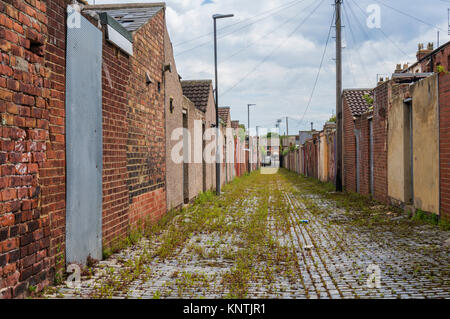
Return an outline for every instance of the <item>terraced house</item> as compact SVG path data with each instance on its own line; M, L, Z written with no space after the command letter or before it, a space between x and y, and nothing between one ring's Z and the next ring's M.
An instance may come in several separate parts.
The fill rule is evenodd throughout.
M171 67L175 63L166 63L165 46L168 37L165 20L165 3L86 6L82 3L69 5L67 1L19 1L0 3L0 111L2 119L0 161L0 296L6 298L26 296L30 288L38 291L61 276L66 264L75 263L84 264L90 259L101 259L105 249L114 249L131 230L160 218L167 211L166 164L166 131L165 118L167 74L176 73ZM190 105L189 111L200 119L204 116L196 113L194 106L184 98L177 105Z

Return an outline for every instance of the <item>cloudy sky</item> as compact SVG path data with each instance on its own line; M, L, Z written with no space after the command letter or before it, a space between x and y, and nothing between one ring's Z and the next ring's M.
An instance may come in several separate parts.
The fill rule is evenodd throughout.
M219 52L219 106L231 106L232 119L247 124L247 103L258 104L251 108L251 126L274 128L277 119L282 119L281 132L286 132L285 117L289 116L289 134L309 128L311 121L318 130L332 116L335 108L335 29L331 28L330 38L326 46L329 31L334 12L334 0L167 0L167 22L174 50L178 70L183 79L214 79L213 25L211 16L216 13L233 13L235 18L218 20ZM377 76L390 76L398 63L416 62L417 43L437 42L437 32L440 31L440 44L449 41L447 17L450 0L344 0L343 11L343 74L344 88L370 88L376 86ZM381 28L369 28L367 22L370 5L379 5ZM115 3L150 2L156 1L96 0L96 4ZM323 64L312 99L309 103L324 52Z

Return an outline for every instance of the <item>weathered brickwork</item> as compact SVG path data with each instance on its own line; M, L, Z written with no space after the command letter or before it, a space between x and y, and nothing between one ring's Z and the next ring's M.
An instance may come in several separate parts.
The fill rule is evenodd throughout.
M359 193L366 195L371 195L371 189L370 180L371 176L370 167L370 129L369 125L373 115L371 111L370 111L358 117L355 122L355 127L359 130L360 138L360 145L359 154L360 162L359 166L360 170L359 175L360 176Z
M171 153L173 148L179 143L181 138L176 140L172 140L172 135L176 129L183 128L183 107L184 99L179 75L177 69L173 53L173 49L169 34L167 29L164 30L165 38L164 42L165 48L165 65L171 64L171 71L164 72L165 102L165 116L166 138L166 180L167 200L168 210L180 206L184 203L183 184L183 163L176 163L172 158Z
M355 126L352 113L351 112L346 99L343 99L343 185L347 191L355 192L357 191L356 186L356 139L354 131L356 127Z
M103 228L103 245L107 246L111 244L116 240L126 236L128 231L128 219L129 193L127 183L127 137L128 126L127 115L128 99L127 86L129 82L131 72L129 57L119 49L108 42L104 40L103 47L102 94L103 136L103 203L102 222Z
M373 174L374 184L373 197L377 200L387 204L387 193L388 189L387 180L387 129L388 105L389 93L391 82L385 82L375 87L374 92L373 119L372 118L373 128L373 139L374 165Z
M129 204L140 206L142 210L141 214L144 219L157 217L159 211L165 211L166 207L165 178L166 171L165 156L165 113L163 73L164 54L165 15L164 10L160 10L155 16L133 34L133 57L131 57L131 77L129 83L129 99L127 116L128 122L127 155L127 162L129 198ZM148 205L147 197L155 200L154 205ZM152 83L146 84L146 73L148 73ZM156 200L161 196L156 196L162 191L164 200ZM156 191L155 196L150 196L148 194Z
M450 219L450 75L444 74L439 77L439 91L440 111L440 130L439 134L440 140L440 194L440 210L441 218Z
M35 286L40 291L53 277L56 262L59 268L64 265L65 193L64 113L65 54L64 15L65 1L16 1L0 1L0 110L2 121L0 140L1 145L0 162L0 297L22 297L26 295L29 286Z

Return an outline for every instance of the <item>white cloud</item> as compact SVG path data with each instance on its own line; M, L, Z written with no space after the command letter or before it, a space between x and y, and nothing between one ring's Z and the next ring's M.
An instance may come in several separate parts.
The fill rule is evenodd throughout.
M291 132L300 128L298 124L307 105L318 69L333 11L332 0L326 0L304 25L288 39L288 37L319 1L305 0L296 4L290 2L294 0L216 0L212 3L201 6L203 0L167 0L167 22L176 55L177 68L184 79L214 78L212 23L212 13L234 13L236 17L218 21L219 33L219 68L220 90L222 94L258 65L235 89L220 97L220 105L231 105L233 118L247 124L247 103L258 103L252 111L252 123L256 125L274 124L277 118L288 116L295 119L290 126ZM366 28L365 18L355 4L365 10L372 0L349 0L344 2L344 38L347 45L343 52L344 62L344 87L373 87L376 83L377 75L390 76L397 63L414 62L418 42L436 42L436 30L412 18L382 6L382 30L396 45L387 40L380 30ZM335 106L335 41L331 37L320 78L309 110L305 115L302 128L308 128L313 120L317 129L330 117ZM438 23L441 30L441 44L450 39L447 33L447 4L442 1L425 2L417 0L398 0L389 5L405 11L409 15L432 24ZM97 3L126 2L121 0L96 0ZM281 5L291 3L291 7L284 10L277 10ZM261 61L275 49L277 50L260 65ZM224 37L228 32L236 32ZM406 57L398 48L406 52ZM334 28L330 36L335 35ZM354 45L353 35L357 39ZM251 23L247 28L242 27ZM346 16L351 19L347 22Z

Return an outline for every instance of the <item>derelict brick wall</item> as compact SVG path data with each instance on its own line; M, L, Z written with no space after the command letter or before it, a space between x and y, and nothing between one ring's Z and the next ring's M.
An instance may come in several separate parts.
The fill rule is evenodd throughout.
M356 145L354 129L356 129L352 114L345 98L343 98L343 180L344 186L347 191L353 192L357 192L356 185Z
M373 114L370 112L363 114L357 119L357 125L360 130L360 186L359 193L366 195L370 195L370 135L369 120L368 118Z
M205 130L211 129L213 124L215 124L216 120L215 101L213 93L212 84L211 87L208 102L205 114ZM206 163L206 190L216 189L216 175L215 152L211 152L210 157L211 155L214 163ZM205 141L207 146L211 143L215 143L215 139L214 138Z
M127 87L130 77L130 63L128 55L104 39L102 53L103 62L102 69L102 118L103 152L102 189L103 196L102 211L102 238L103 246L110 246L114 241L126 237L128 230L128 215L129 195L127 183L127 153L128 127L127 114L128 100Z
M191 161L188 166L189 182L188 186L189 200L192 200L198 196L203 190L203 164L194 162L195 156L194 152L197 152L197 157L202 158L202 153L203 151L201 146L202 141L194 141L195 135L194 129L195 121L199 121L197 125L199 129L198 135L201 136L201 131L202 127L201 124L204 119L204 113L196 108L194 103L189 100L188 98L184 97L184 107L187 111L188 119L188 128L190 133L192 146L191 147L190 155ZM196 142L200 145L195 145Z
M184 102L183 93L173 54L173 47L166 27L164 31L165 37L165 64L171 63L172 68L171 72L167 71L164 73L165 101L166 151L166 180L167 202L167 206L169 210L182 205L184 201L183 190L183 163L175 163L172 159L171 152L175 145L179 143L182 137L178 140L171 140L172 133L176 129L183 128L183 104ZM170 109L171 99L172 100L173 110Z
M128 184L130 209L129 217L132 224L139 219L143 221L147 219L156 220L166 211L166 196L165 185L166 163L165 144L166 140L165 129L164 98L164 87L162 70L164 62L164 41L165 23L164 10L160 10L152 19L133 34L134 41L133 46L134 54L131 58L131 78L129 84L129 99L127 116L128 122L127 157ZM146 71L153 82L146 85Z
M373 138L374 160L374 199L388 204L387 166L387 153L388 149L387 140L387 121L389 105L388 99L391 85L390 81L381 84L374 89L373 122Z
M440 214L441 218L450 219L450 75L446 74L439 75L439 82L440 120L439 118L440 132L439 148L440 156Z
M0 1L0 110L2 122L0 142L0 298L25 297L29 286L36 286L38 292L53 279L56 258L61 268L64 263L65 189L64 123L65 37L64 29L65 17L65 1L39 1L28 2L17 0L8 2Z

